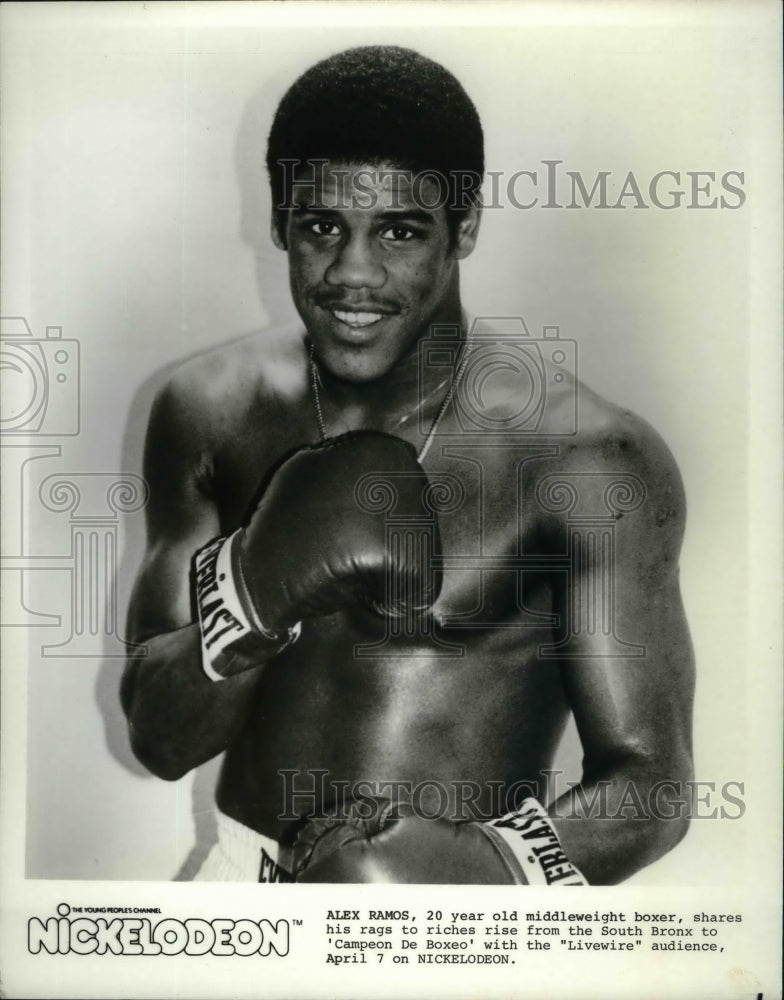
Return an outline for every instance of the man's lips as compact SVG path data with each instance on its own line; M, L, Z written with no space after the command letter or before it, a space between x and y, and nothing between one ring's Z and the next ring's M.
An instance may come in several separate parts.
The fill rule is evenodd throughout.
M387 316L393 315L395 311L372 303L352 304L340 302L323 303L321 307L332 314L338 321L354 330L362 329L374 325Z
M347 311L332 309L331 312L339 321L353 328L363 328L374 324L382 318L384 314L368 311Z

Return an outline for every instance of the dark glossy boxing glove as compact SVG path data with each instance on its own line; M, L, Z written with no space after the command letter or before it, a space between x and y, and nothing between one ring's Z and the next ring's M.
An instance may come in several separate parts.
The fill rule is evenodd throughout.
M433 556L440 554L440 539L435 514L427 507L428 480L411 444L385 433L353 432L295 452L274 472L248 525L227 539L218 539L196 557L196 586L206 671L214 680L237 671L227 662L233 649L249 650L256 638L278 648L290 640L298 622L360 604L386 616L418 615L429 608L440 593L441 571L433 565Z
M584 885L586 881L564 854L554 830L539 803L529 799L514 813L488 823L421 818L410 807L396 806L378 799L348 803L340 816L311 820L300 833L293 851L293 873L297 882L334 883L442 884L499 884Z
M274 631L286 629L305 618L320 617L359 602L389 617L420 612L430 607L440 591L441 575L432 565L432 554L441 547L435 518L425 505L428 478L419 464L413 446L399 438L377 432L353 432L296 452L277 469L238 543L237 562L249 598L265 626ZM385 514L390 513L404 532L388 532Z

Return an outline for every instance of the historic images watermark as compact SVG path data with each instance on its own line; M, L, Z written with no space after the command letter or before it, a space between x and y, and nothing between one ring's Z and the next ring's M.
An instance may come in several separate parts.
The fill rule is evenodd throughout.
M405 190L417 208L429 213L443 208L462 211L473 205L489 210L505 208L520 210L542 209L655 210L738 210L746 204L746 171L737 169L697 169L667 168L654 171L583 170L570 168L560 159L541 159L533 168L485 172L484 179L476 171L464 170L441 171L433 169L414 171L391 167L382 169L368 167L350 171L325 159L300 160L295 158L279 160L286 197L275 206L277 211L306 208L318 211L368 210L377 206L382 190L389 197L388 210L403 210L400 193Z
M564 771L549 768L537 778L510 782L490 780L481 783L471 779L387 779L365 778L349 781L330 774L327 769L278 769L282 785L283 812L277 817L282 821L345 816L349 813L369 821L391 805L425 820L447 820L451 822L486 822L515 810L527 797L546 802L549 789L571 792L575 799L560 809L557 803L549 810L551 818L647 821L656 820L710 819L737 820L745 815L745 782L737 780L660 780L649 787L640 788L630 780L620 792L613 781L598 780L587 791L576 781L563 781Z

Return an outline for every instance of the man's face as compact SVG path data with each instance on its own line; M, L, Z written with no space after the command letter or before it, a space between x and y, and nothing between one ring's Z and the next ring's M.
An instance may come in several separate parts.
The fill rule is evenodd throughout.
M446 207L426 208L439 202L439 189L433 181L414 183L411 175L388 168L329 163L321 170L310 167L295 180L307 180L307 184L295 184L281 235L273 224L273 239L289 256L290 284L294 303L308 331L319 359L334 375L351 382L366 382L383 376L427 334L432 323L459 321L460 310L457 262L473 250L478 220L475 211L461 221L455 238L449 230Z

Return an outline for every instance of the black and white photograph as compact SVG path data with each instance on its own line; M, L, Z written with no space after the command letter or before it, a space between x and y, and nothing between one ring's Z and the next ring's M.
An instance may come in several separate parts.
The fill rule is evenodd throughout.
M781 100L780 5L765 0L719 3L304 3L9 3L2 6L2 424L2 988L6 997L473 997L757 1000L781 996Z

